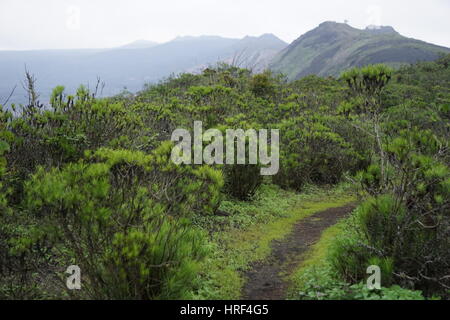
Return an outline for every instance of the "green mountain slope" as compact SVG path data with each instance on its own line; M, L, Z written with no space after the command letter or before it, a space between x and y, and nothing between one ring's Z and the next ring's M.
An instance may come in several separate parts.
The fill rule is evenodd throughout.
M326 76L330 75L337 76L344 70L351 67L377 63L384 63L394 67L419 61L429 61L438 58L440 52L449 53L450 49L402 36L391 27L369 27L364 30L354 28L346 24L333 22L325 22L303 35L275 56L270 65L272 71L284 73L292 80L311 74Z

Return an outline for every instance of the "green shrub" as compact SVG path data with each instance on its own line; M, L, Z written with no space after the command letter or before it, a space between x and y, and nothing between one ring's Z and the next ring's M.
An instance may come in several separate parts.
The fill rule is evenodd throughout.
M444 294L446 285L448 281L446 277L449 266L449 256L448 247L450 239L448 231L450 220L447 207L448 191L448 168L425 156L418 155L403 158L412 166L408 171L404 169L400 171L407 175L413 175L398 180L406 184L398 187L389 193L370 198L363 203L355 213L353 228L353 232L350 237L337 240L333 251L332 258L333 267L346 280L354 283L364 278L365 267L375 263L381 267L384 279L390 283L396 283L403 286L422 290L427 295Z
M375 164L371 164L364 170L357 173L357 179L361 185L363 189L369 193L369 194L374 195L379 194L382 190L381 170L379 165Z
M257 133L258 124L253 124L245 122L240 122L238 117L227 119L228 125L220 127L223 133L228 129L243 130L243 134L250 133L242 140L237 136L234 141L228 141L229 136L225 134L224 145L227 146L232 143L234 145L233 164L227 164L223 166L223 170L225 179L225 185L224 192L239 200L250 200L261 186L263 182L263 177L261 174L261 166L258 152L261 148L266 147L259 144ZM245 146L245 154L243 159L238 158L239 145ZM254 158L256 164L250 163L251 158ZM225 151L223 163L226 163L226 156ZM240 160L243 160L243 163L239 163Z
M310 117L298 117L283 121L279 126L281 136L280 147L280 168L279 173L273 178L273 182L285 188L291 188L297 190L301 190L305 184L334 184L338 183L345 172L353 169L356 164L356 159L355 152L345 140L329 126L328 118L319 114L315 114Z
M406 222L406 210L402 203L398 203L394 197L390 195L382 195L374 199L370 199L363 203L357 212L357 224L361 227L360 231L371 245L377 248L383 248L392 247L398 244L398 228ZM393 252L397 251L393 248Z
M382 195L377 198L368 200L358 207L353 216L349 225L354 227L338 237L331 247L330 252L330 262L334 270L339 274L341 278L350 283L356 283L368 277L367 276L366 269L372 265L380 266L381 272L382 285L387 287L393 284L395 263L394 258L401 254L408 255L408 252L401 252L398 250L407 250L398 238L398 226L405 222L405 208L398 206L392 196L386 195Z
M247 200L251 199L263 182L263 177L260 172L262 166L258 165L253 165L249 164L245 165L239 165L227 165L224 170L225 176L225 192L235 198L241 200Z
M27 215L30 220L25 234L15 241L16 253L26 252L33 247L47 248L59 266L74 264L80 265L83 276L83 288L80 292L80 297L100 299L165 299L186 298L196 276L198 262L205 254L203 233L192 227L187 217L193 214L210 213L217 204L222 183L220 172L204 167L197 168L177 167L169 161L168 145L164 145L151 155L123 150L102 149L88 156L89 161L70 164L61 169L45 170L41 167L26 184L26 201Z
M251 80L251 90L256 96L261 97L265 97L273 95L275 92L275 85L272 79L271 78L271 74L266 72L267 73L259 74L255 75Z
M135 110L127 108L123 102L113 102L107 99L96 99L83 85L79 88L75 96L65 96L63 87L59 86L54 89L51 99L51 104L49 108L39 108L33 105L24 106L17 112L19 116L11 117L5 123L6 128L15 137L10 142L11 152L6 156L11 168L10 173L14 175L13 180L15 192L10 199L11 203L18 204L23 196L22 191L23 183L40 165L49 168L62 166L70 162L75 162L82 158L85 150L95 150L101 147L110 147L149 151L155 144L151 131L151 127L144 127L143 116Z
M358 235L352 232L353 233L346 233L341 236L337 237L330 249L329 257L330 263L334 271L336 271L339 277L350 283L357 283L366 277L366 273L367 267L371 264L368 264L372 256L370 252L364 244L358 237Z

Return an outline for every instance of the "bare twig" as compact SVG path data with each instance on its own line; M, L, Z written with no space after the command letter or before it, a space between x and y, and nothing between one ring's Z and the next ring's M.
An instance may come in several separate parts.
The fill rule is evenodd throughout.
M28 96L28 103L30 106L34 106L38 104L37 103L39 96L36 92L36 90L35 86L36 80L35 76L30 73L25 64L25 69L26 81L25 83L21 83Z
M2 105L6 105L7 104L14 93L17 86L16 84L13 89L12 88L11 92L7 98L2 104Z

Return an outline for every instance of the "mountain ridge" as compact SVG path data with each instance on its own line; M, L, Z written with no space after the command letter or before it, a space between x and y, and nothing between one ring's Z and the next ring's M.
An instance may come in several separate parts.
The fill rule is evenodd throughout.
M358 29L344 23L327 21L322 23L317 27L305 33L295 40L287 47L278 53L270 63L270 69L276 72L286 74L291 81L312 74L323 76L337 76L346 69L356 66L379 63L384 63L396 67L405 64L433 60L439 58L439 52L448 53L450 49L400 35L392 26L370 26L365 29Z

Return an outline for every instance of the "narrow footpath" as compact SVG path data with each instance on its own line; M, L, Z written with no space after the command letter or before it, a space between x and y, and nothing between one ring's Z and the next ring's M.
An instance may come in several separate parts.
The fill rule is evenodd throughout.
M322 232L326 229L337 223L338 220L350 214L355 207L355 204L348 204L342 207L332 208L317 213L303 219L293 226L293 230L288 236L281 240L272 241L272 253L266 260L252 264L251 270L246 273L247 282L243 289L243 299L254 300L280 300L285 298L289 284L286 279L296 268L301 263L305 253L309 250L311 246L319 240Z

